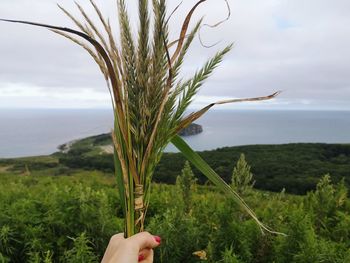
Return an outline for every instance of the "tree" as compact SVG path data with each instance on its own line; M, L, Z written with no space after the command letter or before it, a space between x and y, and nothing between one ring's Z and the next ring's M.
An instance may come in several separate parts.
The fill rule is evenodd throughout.
M184 208L185 212L188 213L190 212L192 205L192 194L194 190L197 179L195 177L193 173L190 165L188 161L186 161L183 169L182 170L181 175L178 176L176 182L177 185L180 189L183 198Z
M242 153L233 170L232 175L232 181L231 186L235 189L240 193L242 194L253 188L255 181L252 181L253 177L253 175L250 170L251 168L248 164L245 159L245 155Z
M333 228L337 223L340 217L342 210L346 212L347 189L345 186L344 178L337 186L332 183L330 175L326 174L319 182L316 187L316 191L308 193L307 197L305 201L305 206L308 210L312 212L315 222L317 232L318 231L324 232L328 235L328 229Z

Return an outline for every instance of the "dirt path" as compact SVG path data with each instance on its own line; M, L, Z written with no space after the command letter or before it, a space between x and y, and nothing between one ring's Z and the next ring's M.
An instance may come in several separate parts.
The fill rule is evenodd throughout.
M0 166L0 173L6 172L10 167L11 169L11 166Z
M104 153L111 154L115 153L114 152L114 149L112 145L106 145L104 146L100 146L100 147Z

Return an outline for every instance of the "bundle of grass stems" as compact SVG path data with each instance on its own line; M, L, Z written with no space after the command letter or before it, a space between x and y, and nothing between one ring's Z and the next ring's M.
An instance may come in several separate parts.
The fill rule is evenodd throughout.
M119 23L119 38L115 38L110 21L104 17L99 8L93 0L89 0L91 7L98 17L100 26L96 25L81 5L76 3L77 7L81 14L80 20L62 6L58 6L77 26L78 30L62 27L24 21L2 19L2 21L21 23L48 28L54 32L67 38L79 45L87 51L97 63L107 83L112 100L114 115L114 127L112 134L114 149L114 157L115 171L118 189L125 218L125 236L129 237L144 230L144 223L150 201L151 182L152 176L166 146L170 142L177 147L184 156L212 182L227 195L241 205L250 216L255 220L262 230L273 232L264 225L236 192L217 175L199 155L190 148L182 138L177 135L180 130L186 127L205 113L214 105L237 102L267 100L275 97L277 93L263 97L244 99L237 99L215 102L198 111L186 115L186 110L204 82L231 49L231 44L219 52L190 78L186 80L179 79L179 74L189 47L200 30L203 20L199 20L190 32L189 25L196 8L207 0L198 1L184 18L179 37L173 41L169 40L169 20L174 13L167 17L166 0L154 0L150 3L146 0L138 0L138 13L139 25L137 37L133 35L125 0L117 0L117 8Z

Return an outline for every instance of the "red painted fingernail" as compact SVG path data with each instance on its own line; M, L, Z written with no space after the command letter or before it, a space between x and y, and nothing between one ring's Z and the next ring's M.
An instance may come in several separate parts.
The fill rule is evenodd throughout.
M142 254L138 256L138 260L139 262L144 260L145 259L144 254L143 256Z
M161 242L161 237L157 236L154 236L155 241L160 244Z

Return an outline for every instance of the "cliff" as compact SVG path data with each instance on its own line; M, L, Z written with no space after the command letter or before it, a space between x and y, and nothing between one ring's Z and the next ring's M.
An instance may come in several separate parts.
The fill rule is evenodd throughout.
M202 132L203 130L202 126L198 124L193 123L191 124L187 127L181 130L179 133L180 136L189 136L198 134Z

